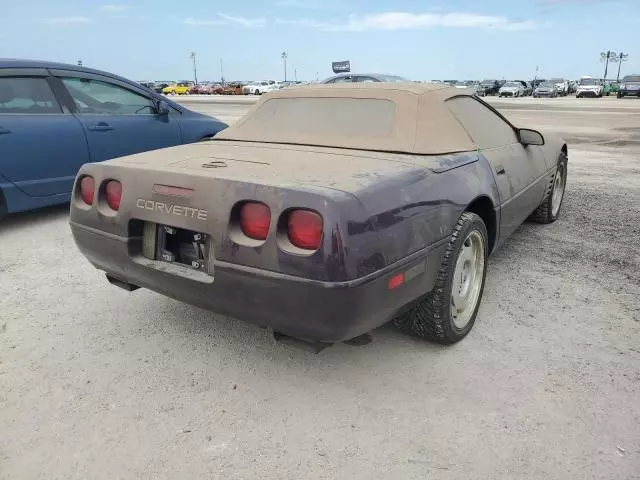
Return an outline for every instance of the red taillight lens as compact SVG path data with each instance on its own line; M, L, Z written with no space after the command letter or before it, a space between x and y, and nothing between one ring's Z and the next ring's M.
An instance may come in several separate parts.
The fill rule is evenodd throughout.
M241 207L240 214L240 223L243 233L248 237L257 240L266 240L269 229L271 217L269 208L264 204L256 202L247 202Z
M89 176L82 176L80 183L80 194L82 199L84 203L88 205L92 205L95 193L95 183L93 177Z
M318 213L308 210L295 210L289 213L288 220L288 236L291 243L297 247L310 250L315 250L319 248L322 236L323 226L323 219Z
M112 210L118 211L120 206L122 194L122 186L120 182L115 180L110 180L106 185L105 190L107 203Z
M388 289L391 290L396 288L400 286L404 283L405 278L404 277L404 273L398 273L388 279Z

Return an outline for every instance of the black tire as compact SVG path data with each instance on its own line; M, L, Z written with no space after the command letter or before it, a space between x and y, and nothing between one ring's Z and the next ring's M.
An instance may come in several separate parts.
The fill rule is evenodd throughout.
M487 231L483 220L476 214L469 212L464 212L459 219L450 238L432 291L413 302L393 320L394 326L404 333L437 343L445 345L453 344L463 339L473 327L481 301L486 277L486 265L488 253ZM466 239L473 231L477 231L481 236L484 247L484 261L479 294L468 323L462 328L458 328L453 321L451 309L451 302L453 283L453 277L457 260Z
M537 209L533 212L529 218L532 221L543 224L547 224L555 222L559 217L561 210L563 198L566 191L567 167L568 167L567 156L563 153L561 153L559 158L556 172L551 183L552 187L543 201ZM558 172L561 172L563 176L563 190L562 194L563 196L560 201L561 202L557 212L554 215L552 205L552 197L553 188Z

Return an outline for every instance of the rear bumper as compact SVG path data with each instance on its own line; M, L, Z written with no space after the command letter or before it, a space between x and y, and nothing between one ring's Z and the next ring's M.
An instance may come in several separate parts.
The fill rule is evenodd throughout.
M71 228L76 244L85 257L97 268L120 281L149 289L177 300L274 330L300 339L325 342L337 342L356 337L388 322L405 305L433 288L447 241L443 240L388 268L355 280L344 282L326 282L311 280L229 263L214 261L215 269L213 276L184 269L184 275L168 268L169 264L152 261L132 252L139 252L141 239L137 237L120 237L71 222ZM404 284L392 290L388 290L388 279L396 273L409 271Z
M618 93L622 96L639 96L640 98L640 90L620 90Z

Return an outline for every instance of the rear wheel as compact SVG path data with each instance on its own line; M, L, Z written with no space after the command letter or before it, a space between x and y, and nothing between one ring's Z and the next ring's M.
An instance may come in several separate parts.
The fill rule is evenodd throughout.
M480 304L486 276L486 263L488 252L487 232L485 224L479 216L470 212L466 212L461 215L451 236L441 264L435 286L431 291L411 304L406 310L393 320L393 324L402 332L441 344L452 344L458 342L468 334L474 324Z
M565 191L567 174L567 157L563 152L559 159L557 169L553 179L553 183L551 191L530 217L530 219L536 222L546 224L555 222L559 215Z

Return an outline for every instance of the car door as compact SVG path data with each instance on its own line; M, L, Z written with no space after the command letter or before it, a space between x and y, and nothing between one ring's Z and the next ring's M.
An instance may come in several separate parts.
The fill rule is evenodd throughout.
M541 203L547 184L547 165L541 147L532 145L526 146L520 143L516 129L495 110L480 100L470 96L458 96L447 101L447 105L463 126L477 145L481 154L487 159L493 170L500 197L500 210L501 214L500 227L500 242L509 236Z
M174 146L182 143L182 135L178 120L173 116L161 116L157 114L156 100L141 89L115 79L81 72L65 71L54 71L56 75L62 83L73 103L75 114L82 124L86 133L92 162L97 162L150 150Z
M0 175L25 194L34 197L48 197L58 195L67 195L71 190L76 173L80 166L89 161L88 145L82 125L54 95L48 72L43 69L1 69L0 74Z

